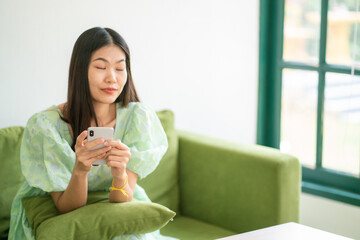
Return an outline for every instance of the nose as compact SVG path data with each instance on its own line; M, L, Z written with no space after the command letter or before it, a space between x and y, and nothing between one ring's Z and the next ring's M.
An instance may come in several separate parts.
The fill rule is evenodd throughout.
M114 70L110 70L107 76L106 81L106 82L111 83L115 83L117 81L116 78L116 74Z

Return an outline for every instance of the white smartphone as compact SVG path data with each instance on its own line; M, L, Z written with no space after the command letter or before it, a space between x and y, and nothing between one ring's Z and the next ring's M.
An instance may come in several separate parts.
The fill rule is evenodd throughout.
M113 140L114 130L112 127L89 127L88 130L88 137L87 135L88 142L90 142L102 137L106 140ZM106 163L105 159L100 159L91 164L94 166L102 165L106 164ZM103 143L91 149L91 151L105 147L105 146Z

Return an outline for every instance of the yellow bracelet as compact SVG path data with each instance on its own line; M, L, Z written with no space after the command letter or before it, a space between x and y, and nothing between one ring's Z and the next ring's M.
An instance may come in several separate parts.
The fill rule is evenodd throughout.
M110 190L116 190L121 191L127 198L128 196L128 195L125 190L123 190L126 186L128 183L128 175L126 175L126 181L123 187L122 188L118 188L114 187L113 183L114 179L112 182L112 187L110 187Z

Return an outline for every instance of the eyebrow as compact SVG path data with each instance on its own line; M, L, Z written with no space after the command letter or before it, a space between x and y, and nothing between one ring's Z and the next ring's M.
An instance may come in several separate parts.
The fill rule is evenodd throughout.
M101 57L94 59L93 61L101 60L108 63L109 61ZM122 59L120 60L115 63L119 63L126 60Z

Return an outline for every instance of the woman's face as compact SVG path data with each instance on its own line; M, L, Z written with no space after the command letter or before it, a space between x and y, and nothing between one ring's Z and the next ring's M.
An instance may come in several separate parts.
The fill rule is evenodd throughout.
M113 44L102 47L97 50L92 54L89 65L88 74L89 83L90 91L93 102L108 104L115 102L115 101L121 93L125 84L127 80L126 60L126 56L123 50L119 47Z

